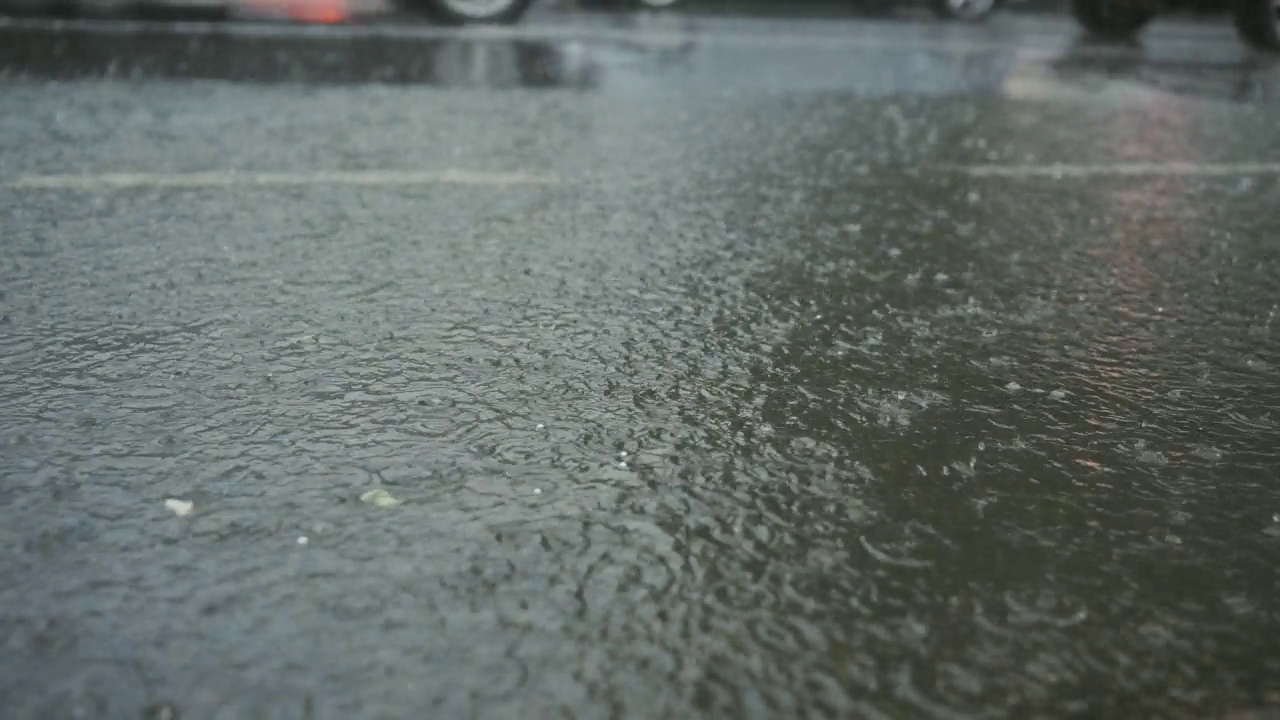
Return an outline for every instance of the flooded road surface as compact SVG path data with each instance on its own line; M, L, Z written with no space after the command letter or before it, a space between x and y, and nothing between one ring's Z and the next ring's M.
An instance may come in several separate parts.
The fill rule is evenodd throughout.
M1030 43L1006 20L981 30L850 22L751 34L751 27L597 37L403 36L398 52L451 50L415 80L325 79L283 55L219 54L230 79L147 60L118 46L120 73L56 58L55 40L15 46L26 31L7 27L0 104L0 578L0 716L7 718L1276 718L1280 704L1280 180L1277 67L1244 54L1226 28L1155 28L1145 51L1077 47L1066 23ZM329 37L337 57L361 41Z

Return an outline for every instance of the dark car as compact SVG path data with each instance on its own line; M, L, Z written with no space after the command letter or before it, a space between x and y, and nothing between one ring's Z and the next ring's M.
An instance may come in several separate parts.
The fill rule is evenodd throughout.
M973 21L984 20L1001 7L1006 0L923 0L939 16L949 19ZM582 5L587 7L630 8L654 10L691 6L716 6L716 0L578 0ZM898 4L898 0L847 0L852 7L859 7L865 10L883 12ZM788 7L787 3L779 1L774 3L783 7ZM720 0L719 4L724 4L725 0Z
M1102 37L1124 39L1135 35L1160 12L1175 9L1213 9L1231 12L1240 37L1252 47L1269 52L1280 52L1280 0L1212 0L1208 3L1198 0L1070 0L1071 11L1077 21L1089 32Z
M25 15L120 16L144 9L168 17L216 18L243 13L254 15L265 5L295 20L318 22L340 21L351 4L360 4L359 0L0 0L0 13ZM391 0L408 10L423 13L443 22L454 24L475 23L504 23L517 21L534 0Z

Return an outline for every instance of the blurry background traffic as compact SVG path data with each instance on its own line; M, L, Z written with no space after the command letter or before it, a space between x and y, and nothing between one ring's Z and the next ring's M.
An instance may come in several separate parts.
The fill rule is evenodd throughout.
M44 17L187 19L215 20L240 19L278 19L304 23L340 23L392 17L420 18L453 25L519 23L529 11L594 9L620 12L751 13L769 15L819 12L887 16L906 9L926 9L943 21L981 22L1006 9L1068 13L1083 30L1095 39L1130 43L1158 15L1173 12L1228 16L1243 42L1262 52L1280 52L1280 0L830 0L635 0L0 0L0 11L11 16Z

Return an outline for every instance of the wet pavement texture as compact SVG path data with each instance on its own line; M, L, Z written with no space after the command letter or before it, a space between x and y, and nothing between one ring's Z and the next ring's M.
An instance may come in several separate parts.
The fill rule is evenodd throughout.
M1280 715L1280 327L1280 130L1276 64L1246 54L1225 25L1161 24L1136 49L1082 45L1067 22L1000 19L983 29L862 21L754 24L744 19L618 29L588 18L575 25L502 31L217 29L8 23L0 27L0 238L0 718L1274 718ZM186 68L167 54L189 44Z

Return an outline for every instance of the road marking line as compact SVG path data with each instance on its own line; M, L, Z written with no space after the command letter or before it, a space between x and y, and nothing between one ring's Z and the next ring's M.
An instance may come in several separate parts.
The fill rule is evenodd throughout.
M1036 177L1059 178L1087 178L1103 176L1182 176L1227 177L1249 175L1280 175L1280 162L1202 163L1180 162L1136 162L1134 163L1083 164L1005 165L979 165L949 166L948 170L976 177L1025 178Z
M176 173L119 173L23 176L9 184L16 189L101 190L139 188L224 188L251 186L272 187L330 185L347 186L410 186L443 185L499 186L559 184L556 176L514 172L484 172L457 170L436 172L386 171L329 171L302 173L210 172Z
M246 187L296 187L326 185L360 187L398 187L439 185L508 186L556 185L562 181L555 175L517 172L492 172L448 170L435 172L413 171L325 171L305 173L209 172L175 173L113 173L22 176L8 183L9 187L19 190L62 190L99 191L136 188L203 189ZM1012 165L942 165L941 170L975 177L1004 178L1069 178L1167 176L1234 177L1252 175L1280 175L1280 162L1238 163L1143 162L1139 163Z

